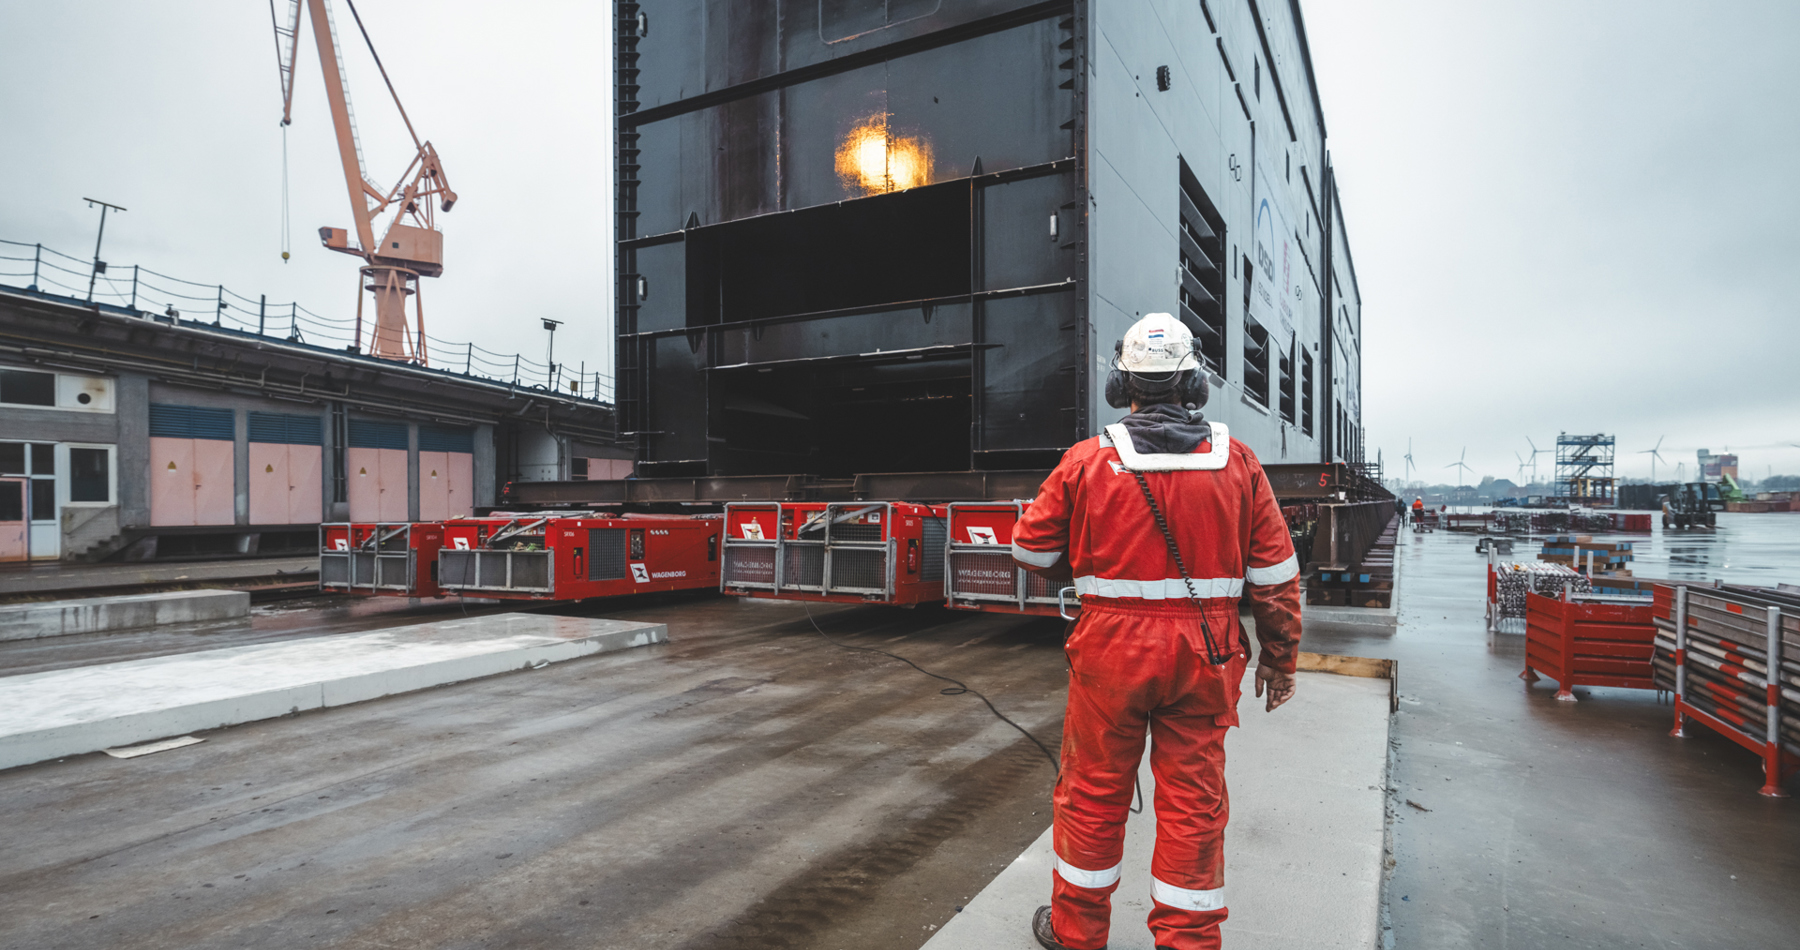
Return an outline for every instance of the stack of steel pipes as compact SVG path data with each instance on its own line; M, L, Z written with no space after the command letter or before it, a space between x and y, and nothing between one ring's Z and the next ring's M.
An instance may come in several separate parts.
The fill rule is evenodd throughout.
M1700 722L1763 758L1765 769L1764 795L1780 795L1782 780L1800 767L1800 595L1769 588L1730 586L1656 586L1655 593L1656 653L1653 661L1655 686L1675 693L1675 735L1682 735L1687 722Z
M1560 597L1566 588L1572 593L1589 593L1593 589L1587 577L1565 566L1541 561L1526 561L1509 563L1491 562L1489 611L1490 629L1495 632L1524 634L1526 630L1526 594L1534 592L1547 597Z

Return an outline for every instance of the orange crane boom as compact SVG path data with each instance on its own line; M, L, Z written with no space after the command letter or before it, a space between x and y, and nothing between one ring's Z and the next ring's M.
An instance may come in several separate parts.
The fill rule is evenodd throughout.
M318 230L324 247L363 258L357 302L357 347L362 345L362 293L374 293L376 320L367 351L376 357L426 364L428 360L418 279L441 276L443 269L442 232L435 226L434 207L448 213L457 200L431 142L419 140L351 0L346 0L415 146L415 153L394 187L385 190L368 179L347 88L341 49L328 0L286 0L286 28L271 2L283 96L282 125L291 123L303 7L309 12L352 211L356 241L353 246L346 228L323 227ZM374 237L382 215L391 211L381 238ZM412 300L413 327L408 328L407 303Z

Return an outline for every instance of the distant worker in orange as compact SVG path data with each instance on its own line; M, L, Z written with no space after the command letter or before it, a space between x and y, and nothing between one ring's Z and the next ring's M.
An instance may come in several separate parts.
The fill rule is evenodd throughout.
M1424 512L1425 507L1421 496L1416 496L1412 506L1412 518L1415 523L1420 520Z

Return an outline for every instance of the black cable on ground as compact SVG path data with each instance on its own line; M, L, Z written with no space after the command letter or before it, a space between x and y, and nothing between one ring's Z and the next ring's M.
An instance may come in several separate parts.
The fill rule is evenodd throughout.
M940 690L940 694L949 696L967 694L973 695L984 703L993 715L1025 736L1044 754L1056 771L1060 773L1060 762L1058 756L1026 729L999 711L988 697L958 680L925 669L910 659L882 650L845 644L825 633L811 613L809 604L803 603L808 620L820 636L837 647L849 651L872 653L898 660L928 676L955 685Z

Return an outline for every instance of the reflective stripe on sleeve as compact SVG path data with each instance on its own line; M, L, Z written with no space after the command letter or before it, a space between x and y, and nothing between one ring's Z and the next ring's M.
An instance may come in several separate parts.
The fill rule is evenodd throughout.
M1207 890L1200 890L1181 888L1167 883L1152 876L1152 895L1154 900L1168 906L1191 911L1214 911L1224 909L1226 905L1223 887Z
M1264 586L1284 583L1298 576L1299 570L1297 555L1290 555L1287 559L1277 564L1266 567L1249 567L1246 572L1246 579L1253 585Z
M1074 886L1089 889L1099 889L1109 887L1116 883L1120 878L1122 863L1104 870L1092 871L1077 868L1057 856L1055 868L1058 875L1066 882Z
M1048 568L1058 563L1062 555L1062 551L1051 551L1041 552L1022 547L1018 542L1013 542L1011 546L1012 557L1016 560L1040 568Z
M1073 581L1079 595L1106 598L1129 598L1151 600L1186 600L1190 596L1188 586L1181 577L1150 580L1080 576ZM1200 598L1235 598L1242 595L1244 578L1193 578L1193 590Z

